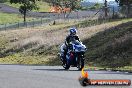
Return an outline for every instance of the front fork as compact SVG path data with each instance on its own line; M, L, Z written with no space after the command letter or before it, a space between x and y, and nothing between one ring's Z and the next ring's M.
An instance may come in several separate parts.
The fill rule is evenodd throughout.
M62 66L64 64L66 60L65 59L64 53L58 53L58 57L59 57L62 63Z

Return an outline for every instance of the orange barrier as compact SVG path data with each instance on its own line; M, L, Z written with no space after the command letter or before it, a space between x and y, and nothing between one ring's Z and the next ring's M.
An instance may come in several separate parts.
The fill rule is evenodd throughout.
M50 12L58 13L62 13L71 12L71 8L62 8L59 6L52 6L50 10Z
M96 79L98 80L94 79L89 79L88 76L88 72L84 72L84 67L81 72L82 75L79 79L79 81L82 86L93 85L110 85L108 86L113 85L117 86L116 85L118 86L121 85L130 86L131 84L131 80L125 79Z

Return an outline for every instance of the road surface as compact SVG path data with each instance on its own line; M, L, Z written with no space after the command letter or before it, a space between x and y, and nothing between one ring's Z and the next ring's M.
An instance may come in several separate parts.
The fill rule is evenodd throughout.
M75 68L70 68L70 70L69 71L65 71L61 66L35 66L17 65L0 65L0 88L83 88L79 83L78 79L81 74L82 73ZM89 77L93 79L131 79L132 81L132 73L115 72L107 71L95 71L85 70L89 72ZM132 88L132 86L88 86L84 88Z

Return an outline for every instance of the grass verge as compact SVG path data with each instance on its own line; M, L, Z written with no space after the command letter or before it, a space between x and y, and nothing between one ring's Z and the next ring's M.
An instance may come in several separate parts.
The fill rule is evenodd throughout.
M115 71L128 72L132 73L132 66L127 66L116 68L112 68L102 67L90 66L85 66L85 69L92 70L102 70L111 71Z
M49 12L50 11L50 7L48 3L41 1L37 1L36 3L39 8L38 10L34 10L32 11L45 12ZM12 7L19 8L20 6L20 4L16 4L12 3L12 4L8 2L7 2L4 4L8 5Z
M22 16L18 14L14 14L4 13L0 13L0 24L14 23L19 22L23 22L23 16ZM29 21L33 19L32 17L28 17L26 18L28 22Z

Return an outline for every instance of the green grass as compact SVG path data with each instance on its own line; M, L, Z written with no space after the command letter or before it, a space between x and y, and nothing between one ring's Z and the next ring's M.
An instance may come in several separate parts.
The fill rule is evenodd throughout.
M123 66L125 67L118 68L115 70L127 71L131 71L132 73L132 66Z
M26 56L21 53L15 53L17 54L13 54L8 56L4 58L0 58L0 63L9 64L29 64L27 65L33 64L37 64L41 65L42 64L46 64L47 63L48 66L49 64L47 62L48 62L52 59L50 58L54 58L51 56L42 56L44 55L34 56L28 55Z
M85 66L85 69L94 70L106 70L119 71L132 72L132 66L127 66L116 68L109 68L102 66L104 67L96 66Z
M48 3L40 1L38 1L37 4L39 8L38 12L50 12L50 7ZM36 11L38 10L33 10Z
M96 64L94 63L87 63L89 64L85 64L85 69L94 70L106 70L119 71L132 72L132 66L126 66L120 67L112 68L105 66L96 66Z
M18 4L12 3L12 4L9 2L5 2L5 4L11 6L12 7L19 8L20 6L20 4Z
M19 22L23 22L23 17L21 15L15 14L1 13L0 14L0 24L12 23ZM34 19L31 17L27 17L27 21Z
M38 5L39 9L40 10L34 10L32 11L45 12L49 12L50 11L50 7L48 3L40 1L37 1L36 4ZM4 3L12 7L19 8L20 6L20 4L16 4L12 3L12 4L8 2Z
M0 22L1 26L3 24L10 24L14 23L23 22L23 20L24 20L22 15L18 14L2 13L0 13ZM36 21L41 20L41 17L40 19L31 17L26 17L26 21L28 22L32 21ZM47 18L43 18L45 19L42 19L43 20L47 20Z

